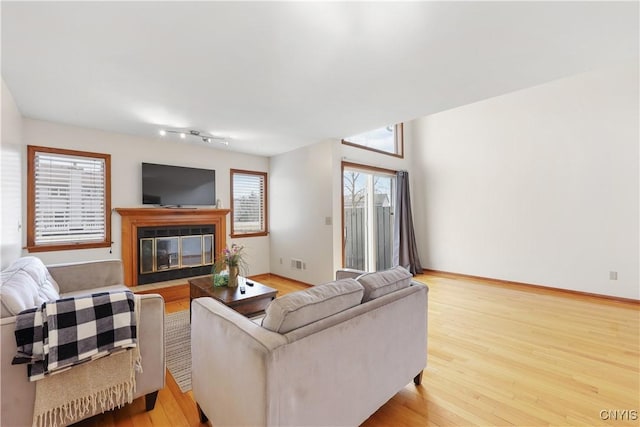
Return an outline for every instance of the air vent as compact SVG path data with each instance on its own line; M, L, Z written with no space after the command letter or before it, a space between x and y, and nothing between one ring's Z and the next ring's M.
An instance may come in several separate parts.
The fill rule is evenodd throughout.
M296 259L291 259L291 268L297 270L304 270L305 268L305 264L302 260Z

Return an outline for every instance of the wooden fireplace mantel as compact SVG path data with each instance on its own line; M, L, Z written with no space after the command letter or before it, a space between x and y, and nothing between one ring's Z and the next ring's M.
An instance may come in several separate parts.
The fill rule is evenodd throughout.
M226 245L226 217L229 213L230 209L200 209L178 208L115 208L122 218L121 225L122 259L124 271L124 281L127 286L138 286L138 253L137 249L138 243L138 227L151 227L158 226L211 224L215 226L215 250L222 250Z

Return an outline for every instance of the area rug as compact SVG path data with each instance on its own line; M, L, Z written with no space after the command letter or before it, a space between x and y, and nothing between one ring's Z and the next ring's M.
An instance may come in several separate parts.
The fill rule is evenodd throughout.
M177 312L171 313L165 315L165 348L166 364L170 373L183 393L191 390L191 357L190 334L190 316L189 309Z

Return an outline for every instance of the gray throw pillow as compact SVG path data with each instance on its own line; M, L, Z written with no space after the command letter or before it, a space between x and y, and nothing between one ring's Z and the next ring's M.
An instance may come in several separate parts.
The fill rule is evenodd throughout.
M377 298L392 292L408 287L413 276L409 271L402 267L398 266L390 269L378 272L366 273L360 276L356 279L364 288L363 303Z
M283 334L325 318L360 304L364 291L363 286L353 279L343 279L312 287L305 290L291 293L275 299L268 306L262 324L264 328Z

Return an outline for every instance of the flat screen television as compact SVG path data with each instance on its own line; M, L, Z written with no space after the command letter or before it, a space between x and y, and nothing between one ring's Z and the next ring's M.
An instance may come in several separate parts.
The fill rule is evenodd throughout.
M142 184L143 204L150 204L164 206L186 206L215 205L216 198L215 189L215 170L148 163L142 162Z

